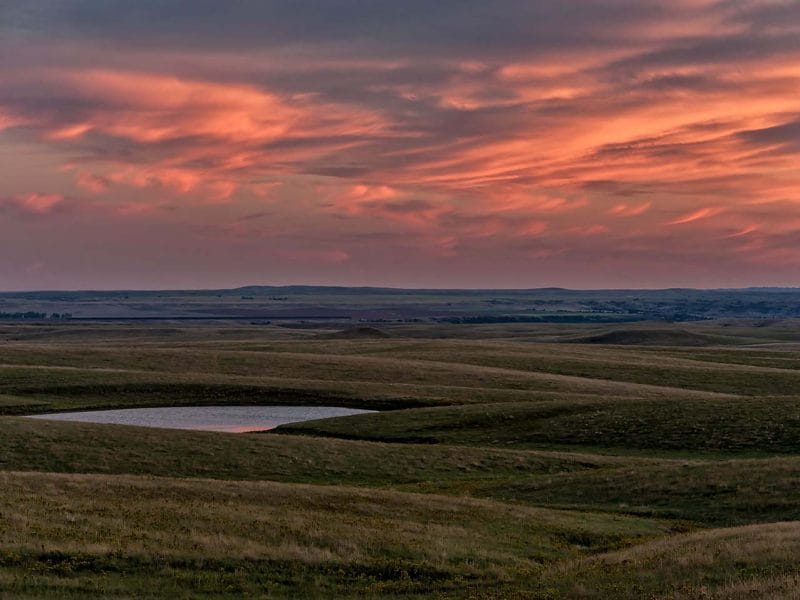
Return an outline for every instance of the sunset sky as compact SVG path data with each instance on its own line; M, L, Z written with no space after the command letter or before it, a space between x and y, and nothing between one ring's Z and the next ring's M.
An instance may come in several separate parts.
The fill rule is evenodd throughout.
M151 0L0 0L0 289L185 288L294 283L420 287L734 287L756 285L800 286L800 1L768 0Z

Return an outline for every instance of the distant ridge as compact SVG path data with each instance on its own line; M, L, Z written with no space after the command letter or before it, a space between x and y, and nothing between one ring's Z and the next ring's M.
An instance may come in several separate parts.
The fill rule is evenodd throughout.
M724 337L701 334L678 329L656 329L629 328L625 329L617 329L593 335L565 339L560 341L567 343L593 344L655 346L692 346L696 347L727 344L731 341Z
M382 339L392 337L385 331L374 327L364 326L347 329L333 333L321 335L320 337L326 339Z
M278 286L250 285L231 289L204 290L37 291L0 293L0 319L7 321L16 319L29 320L79 319L184 320L303 320L336 319L367 323L428 321L454 324L545 323L628 323L636 321L690 321L737 318L756 319L787 319L800 317L800 290L793 288L750 288L731 290L670 289L666 290L571 290L553 287L533 289L420 289L300 285Z
M553 287L507 288L443 288L421 287L408 288L398 287L319 285L248 285L232 288L139 289L108 289L104 290L86 289L16 290L8 291L0 291L0 297L36 297L58 295L68 296L87 295L114 297L121 295L136 296L150 296L154 294L169 295L189 295L201 293L218 294L230 294L293 293L304 294L330 292L349 294L380 293L401 295L425 293L432 294L494 293L512 294L551 293L566 293L580 295L590 295L612 293L627 293L643 295L670 293L704 294L711 293L800 293L800 287L755 287L729 288L695 288L683 287L661 288L575 288Z

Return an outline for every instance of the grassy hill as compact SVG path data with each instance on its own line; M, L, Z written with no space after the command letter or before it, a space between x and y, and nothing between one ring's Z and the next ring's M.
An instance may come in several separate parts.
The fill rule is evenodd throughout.
M177 595L210 593L233 597L267 594L279 597L358 597L381 594L421 597L433 593L489 588L521 578L546 563L629 544L666 532L667 526L653 520L510 505L481 500L331 486L106 476L18 473L0 473L3 492L0 512L8 517L0 536L0 581L9 595L43 591L61 595Z
M614 327L580 324L383 324L360 328L217 324L5 324L0 334L0 597L201 596L471 598L789 598L800 577L794 562L800 518L800 324L792 321L728 321ZM229 434L34 420L19 415L91 408L227 404L327 405L377 409L376 413L286 425L267 433Z

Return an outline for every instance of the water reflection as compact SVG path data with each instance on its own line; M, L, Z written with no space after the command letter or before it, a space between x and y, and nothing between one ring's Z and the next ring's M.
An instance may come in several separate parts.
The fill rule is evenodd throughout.
M143 426L152 427L239 433L272 429L280 425L325 418L369 413L375 411L335 407L305 406L203 406L201 407L170 407L123 409L60 413L33 416L30 418L66 421Z

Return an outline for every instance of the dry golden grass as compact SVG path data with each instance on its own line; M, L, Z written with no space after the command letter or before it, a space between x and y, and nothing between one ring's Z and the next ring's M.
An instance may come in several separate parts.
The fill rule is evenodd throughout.
M127 594L135 595L148 589L144 579L153 563L189 571L222 565L241 570L245 586L279 586L299 568L328 574L309 588L313 591L342 589L355 576L364 593L381 588L390 593L392 581L407 591L432 591L462 586L491 589L492 584L506 584L541 568L540 564L662 535L666 527L653 520L533 508L480 500L339 487L133 477L0 472L0 513L3 517L0 533L0 595L22 593L32 584L17 567L21 566L50 575L35 582L35 590L44 596L70 586L75 571L88 570L101 581L105 570L129 575Z
M676 600L691 600L698 597L713 600L751 600L757 598L773 600L798 600L800 596L800 574L794 573L788 575L769 577L754 580L740 581L710 589L701 587L691 593L692 595L677 592L670 597Z
M646 543L638 546L593 557L560 564L545 572L542 587L555 597L594 599L616 598L623 599L658 598L682 600L712 598L738 600L748 598L797 598L800 567L797 558L800 553L800 522L782 522L699 532ZM539 595L547 595L540 587Z
M666 379L663 385L630 381L615 381L610 377L594 377L599 373L571 374L567 366L560 372L548 372L554 367L543 364L540 370L510 366L509 356L490 354L481 358L482 362L492 362L497 364L470 364L467 356L449 354L458 348L430 350L439 357L425 360L414 359L397 352L387 355L352 355L347 341L341 341L336 348L307 348L306 352L284 351L263 351L146 348L133 351L127 348L99 348L83 349L52 347L46 348L15 346L11 355L0 356L0 368L21 370L29 369L49 370L68 378L70 371L102 373L112 377L115 372L141 376L173 374L203 376L213 373L219 382L247 379L250 383L274 384L283 380L308 387L308 382L339 382L388 385L427 386L474 388L627 395L706 397L714 394L671 386ZM613 375L613 369L607 368L605 375Z
M336 327L67 325L0 325L0 413L5 415L89 407L225 404L323 404L399 410L304 425L294 431L377 441L365 442L286 435L230 435L0 418L0 503L0 597L243 597L562 598L796 598L800 531L796 522L669 536L692 528L800 518L795 492L800 468L800 455L800 359L796 348L797 324L685 324L687 335L666 324L651 324L608 337L609 326L513 325L446 326L433 324L381 325L388 336L341 334ZM560 343L574 338L631 340L644 346ZM684 348L653 345L680 340L721 346Z

